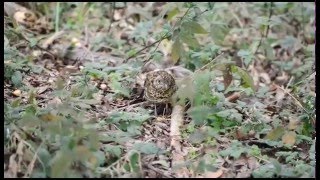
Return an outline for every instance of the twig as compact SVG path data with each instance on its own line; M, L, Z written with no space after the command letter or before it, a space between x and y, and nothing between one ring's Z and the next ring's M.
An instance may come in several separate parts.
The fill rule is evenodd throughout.
M158 45L157 46L154 50L150 55L148 59L145 61L144 60L144 64L141 66L144 67L146 63L147 64L152 58L152 53L153 55L158 48L162 40L167 39L165 38L163 39L162 38L159 42L158 40Z
M273 2L270 2L269 15L268 19L268 23L265 34L263 36L263 32L262 34L258 45L256 49L254 54L256 54L261 45L263 39L266 38L267 38L269 32L270 26L270 22L273 12L273 8L272 10L273 4Z
M54 54L47 50L36 44L35 47L36 47L41 50L46 52L52 56L54 60L55 59L56 59ZM10 31L12 32L20 37L21 37L26 41L29 43L32 43L27 39L29 38L25 37L23 33L20 33L20 34L12 30Z
M112 13L110 14L112 14L110 19L110 23L107 31L109 34L111 27L111 26L114 21L113 16L114 18L115 8L115 2L112 2Z
M35 163L38 158L41 164L42 162L43 170L45 170L44 167L43 163L38 156L38 153L42 144L40 144L40 145L37 149L34 155L32 160L31 161L28 166L27 171L24 176L24 178L26 178L31 175L34 168Z
M292 75L288 83L287 84L286 88L284 89L288 89L288 88L294 78Z
M59 30L59 26L60 12L60 2L57 2L56 7L56 12L55 16L56 14L55 19L55 32L57 33Z
M151 44L141 49L137 52L134 54L130 56L122 62L125 63L127 63L129 59L130 59L136 56L140 53L146 49L151 47L157 43L159 43L160 44L163 40L171 37L171 35L169 35L169 32L173 31L176 26L179 23L177 22L171 29L171 30L167 32L163 37L162 35L162 38ZM191 8L190 6L181 18L180 18L179 22L181 22L187 14ZM150 58L144 63L146 63L152 58Z
M159 174L160 174L165 177L168 178L173 178L173 176L168 175L164 173L164 172L159 169L156 168L149 164L147 165L146 166L146 167L154 171Z
M230 9L231 14L232 14L237 21L241 29L242 27L243 29L243 24L239 18L235 13L234 11L234 7L233 5Z
M101 112L101 116L98 117L104 117L108 116L113 113L116 112L120 111L124 109L131 108L141 105L149 103L148 101L142 101L144 102L134 103L136 104L127 105L123 107L114 109L105 113L106 112Z
M157 43L158 43L165 39L171 37L169 36L163 36L160 40L156 41L153 43L149 45L144 47L144 48L141 49L137 52L129 57L123 61L123 63L127 63L129 59L133 58L134 57L138 54L145 50L146 49L150 48L151 47Z
M147 101L143 101L145 102L141 102L129 105L119 108L112 110L110 113L114 111L124 110L122 109L130 108L141 105L148 103Z
M285 89L277 85L276 84L277 88L279 88L286 93L295 100L298 105L298 107L299 105L301 109L302 108L309 116L309 112L305 109L300 101L295 97L293 96L295 95L293 95ZM311 116L310 116L313 122L314 123L315 123L315 119Z
M223 55L224 55L224 52L223 52L214 58L212 58L212 60L203 66L199 69L194 72L195 73L199 71L204 70L204 69L215 61Z
M86 23L84 28L85 34L85 38L84 42L85 40L84 44L88 46L88 49L90 49L89 38L88 39L89 34L88 29L88 24Z

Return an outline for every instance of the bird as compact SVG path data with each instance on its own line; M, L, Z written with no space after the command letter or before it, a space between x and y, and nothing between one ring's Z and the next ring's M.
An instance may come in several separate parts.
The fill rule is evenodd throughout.
M148 101L155 103L166 103L166 107L170 102L171 104L171 98L175 92L176 92L177 88L174 77L171 74L164 70L156 70L149 72L146 74L146 78L144 84L144 89L145 87L144 94L144 98ZM155 107L155 115L156 113L156 105Z

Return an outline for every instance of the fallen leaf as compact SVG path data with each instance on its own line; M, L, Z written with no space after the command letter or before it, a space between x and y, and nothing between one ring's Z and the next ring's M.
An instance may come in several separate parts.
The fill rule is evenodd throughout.
M205 178L216 178L220 177L223 173L223 172L220 168L218 171L214 172L208 172L205 174Z
M21 96L21 90L18 89L14 91L13 90L12 94L17 97Z
M276 94L275 97L277 102L278 102L282 101L285 96L285 92L279 88L276 90Z
M282 136L282 142L285 144L290 145L294 145L296 140L296 133L292 131L290 131L288 132Z
M252 170L253 170L257 169L260 165L257 160L257 159L253 157L249 157L247 161L248 161L248 167Z
M227 65L226 69L223 71L223 75L224 81L223 81L225 89L227 89L231 83L233 78L232 74L231 73L230 65Z
M284 128L282 127L277 127L277 128L273 130L266 135L266 139L272 140L276 140L282 136L284 132Z
M294 130L298 127L299 123L299 120L291 118L290 119L288 126L289 131L290 130Z
M37 94L39 94L39 95L43 93L51 87L46 85L38 88L37 89Z
M107 85L103 83L103 84L100 85L100 89L105 90L107 87Z
M60 120L60 117L52 114L50 113L46 114L42 115L41 114L40 119L47 122L51 122Z

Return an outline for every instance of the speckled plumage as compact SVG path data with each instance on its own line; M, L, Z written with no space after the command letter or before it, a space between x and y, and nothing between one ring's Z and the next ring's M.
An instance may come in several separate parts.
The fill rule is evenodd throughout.
M146 74L146 79L144 85L145 89L144 96L148 101L159 103L166 103L170 102L171 97L175 92L177 89L175 82L175 80L172 75L167 72L163 70L155 70L157 71L152 71Z

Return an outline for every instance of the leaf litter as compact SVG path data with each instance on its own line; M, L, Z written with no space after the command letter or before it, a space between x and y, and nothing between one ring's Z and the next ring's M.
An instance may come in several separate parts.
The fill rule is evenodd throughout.
M240 42L252 43L255 39L246 28L251 22L250 8L259 15L259 4L250 4L231 7L233 16L241 15L234 19L226 19L235 32L227 31L229 27L216 25L220 33L211 33L212 38L229 55L238 56L240 67L232 65L236 74L229 69L214 73L217 77L209 79L214 86L208 86L217 97L226 96L225 101L218 102L196 92L182 92L178 97L192 100L194 98L217 107L212 109L205 115L195 115L188 118L188 105L177 110L173 107L171 118L167 115L162 118L151 116L147 110L152 104L143 104L138 108L130 106L143 101L141 94L143 90L143 73L165 66L177 79L182 78L182 85L189 87L194 85L190 80L200 80L187 68L202 67L196 62L180 62L184 59L185 45L192 50L196 49L203 41L196 42L198 37L181 36L182 41L178 40L169 43L172 49L177 49L177 42L182 47L177 51L170 51L162 47L165 41L160 43L159 49L169 61L163 63L151 63L140 70L136 69L143 66L140 62L150 59L149 51L145 50L127 62L129 69L120 67L128 56L130 48L134 52L155 41L153 35L160 31L149 24L152 23L166 24L164 20L153 21L153 17L167 11L170 3L161 4L157 3L124 3L124 6L114 3L99 5L113 8L113 15L105 15L109 18L110 31L105 33L105 28L95 26L94 23L100 22L99 17L91 14L83 20L85 26L70 30L66 25L63 31L53 31L52 22L46 17L14 3L5 3L6 14L12 17L23 29L20 33L30 46L16 46L18 50L26 54L34 54L30 60L44 69L31 68L26 65L21 69L22 74L13 76L12 83L5 81L5 102L9 103L18 98L22 99L23 108L33 113L31 106L44 108L69 106L79 110L87 118L86 122L97 127L102 139L100 147L114 146L120 148L113 151L106 147L103 157L113 159L112 163L105 161L100 164L92 163L99 167L100 177L208 177L212 178L227 177L312 177L312 167L301 164L310 174L297 171L297 164L287 164L283 161L274 161L267 156L277 151L295 150L303 154L309 154L310 143L301 139L313 139L315 134L312 130L313 124L301 123L307 118L296 112L305 112L307 116L315 119L310 111L313 106L303 102L296 96L297 88L315 97L314 88L309 87L315 81L304 83L305 90L295 84L303 79L301 72L307 68L299 70L302 65L308 64L311 59L305 58L307 53L301 41L306 40L310 45L314 42L297 35L293 29L281 27L276 20L267 37L274 44L262 45L270 48L265 50L257 49L258 53L250 56L251 50ZM37 161L38 151L33 151L30 157L23 146L24 139L14 131L12 137L18 138L18 145L15 153L13 144L7 148L11 155L5 169L5 177L32 177L33 171L41 167L41 160ZM181 25L187 30L196 33L207 33L207 25L203 27L201 21L190 21ZM218 86L231 89L243 84L257 90L255 98L243 87L241 93L225 94L219 90ZM43 114L40 118L61 120L54 109L51 113ZM181 3L172 3L177 7L172 13L183 15ZM124 113L115 116L107 112L119 110L125 106ZM277 34L277 28L284 28L290 35ZM195 133L200 126L205 127L200 135ZM237 33L237 26L242 27L246 33ZM202 162L204 150L210 158ZM96 14L101 13L95 5L91 3L89 8L96 8ZM291 168L286 175L281 169L285 167ZM170 61L180 63L180 66L170 66ZM234 119L240 119L240 124L230 120L232 114ZM69 146L82 147L69 140ZM171 15L169 22L176 22L175 15ZM247 66L252 80L243 69ZM87 173L82 177L94 177L94 174ZM293 20L285 25L295 27ZM73 170L82 168L76 162ZM304 149L299 148L304 142L308 147ZM77 114L67 110L59 113ZM80 11L85 11L80 5L75 5ZM143 30L149 28L148 32L138 31L140 26ZM199 124L192 125L196 116ZM137 89L136 94L130 92L131 88ZM34 89L30 90L18 85L20 84ZM39 147L33 143L28 145L34 148ZM71 91L70 97L63 90ZM27 163L22 163L27 156L29 156ZM222 8L231 4L222 3ZM253 32L260 36L258 29ZM151 55L155 57L156 48ZM281 9L281 5L276 4L277 8ZM242 129L234 129L237 125ZM209 3L210 8L216 8ZM65 105L66 100L71 103ZM56 127L52 127L52 133ZM50 153L54 153L51 147Z

